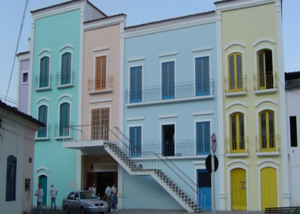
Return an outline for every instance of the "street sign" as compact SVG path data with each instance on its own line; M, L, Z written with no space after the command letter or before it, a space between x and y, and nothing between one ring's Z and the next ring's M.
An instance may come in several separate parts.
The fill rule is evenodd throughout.
M208 172L212 173L212 169L211 158L212 160L211 155L208 155L206 159L205 164L207 171L210 171ZM214 171L217 171L219 163L218 164L218 159L214 154Z
M217 148L217 139L215 134L213 133L211 137L211 145L213 153L215 153Z

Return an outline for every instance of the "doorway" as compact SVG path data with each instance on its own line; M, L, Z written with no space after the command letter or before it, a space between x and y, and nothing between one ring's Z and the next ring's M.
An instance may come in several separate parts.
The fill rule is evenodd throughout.
M174 156L175 151L174 150L174 143L175 125L173 124L171 125L163 125L162 128L162 150L163 156Z
M261 170L261 210L264 211L266 207L277 207L277 174L276 169L270 167L266 167Z
M48 180L47 176L43 175L40 175L38 181L38 182L42 184L42 188L44 192L42 204L43 206L47 206L47 198L48 192L47 187L48 181L46 180Z
M246 183L246 172L244 169L238 168L231 171L231 209L234 210L246 210L247 208L247 201L246 194L247 190Z
M199 196L198 195L199 205L201 205L205 203L205 210L211 210L212 203L211 196L211 174L205 169L200 169L202 170L197 170L197 181ZM203 196L202 192L206 193L205 194L205 199Z

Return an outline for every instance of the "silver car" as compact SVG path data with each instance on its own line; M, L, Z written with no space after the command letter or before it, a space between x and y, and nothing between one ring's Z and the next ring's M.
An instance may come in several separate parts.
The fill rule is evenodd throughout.
M75 212L83 214L88 213L106 213L108 210L108 206L106 202L107 201L100 200L93 192L89 191L74 191L76 192L72 192L66 197L68 198L63 199L62 203L62 207L66 214L70 214L71 212Z

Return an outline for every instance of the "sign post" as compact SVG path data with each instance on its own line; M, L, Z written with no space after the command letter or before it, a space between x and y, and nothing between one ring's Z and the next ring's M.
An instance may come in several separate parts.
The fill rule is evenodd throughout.
M215 208L216 210L215 205L215 175L214 177L215 171L215 165L214 161L215 161L214 155L216 151L217 146L217 142L216 135L213 133L211 137L211 165L212 171L211 175L212 189L212 208L213 214L215 214Z

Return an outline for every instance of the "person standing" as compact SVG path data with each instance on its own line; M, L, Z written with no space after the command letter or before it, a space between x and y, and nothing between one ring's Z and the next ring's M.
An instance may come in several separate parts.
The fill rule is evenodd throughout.
M107 184L107 186L105 190L105 196L107 203L108 207L108 211L109 213L111 208L110 203L111 191L111 187L110 189L109 184Z
M56 210L56 197L58 193L58 192L54 186L52 183L50 191L51 199L51 211L53 209L53 205L55 210Z
M38 189L36 191L35 196L37 196L37 207L39 214L42 214L42 204L44 193L43 188L42 190L42 185L40 182L38 185Z
M111 198L110 205L112 212L114 207L115 211L118 211L117 206L117 190L115 186L115 184L113 184L113 186L111 188Z
M96 187L95 183L93 183L92 190L95 195L96 195Z

